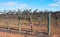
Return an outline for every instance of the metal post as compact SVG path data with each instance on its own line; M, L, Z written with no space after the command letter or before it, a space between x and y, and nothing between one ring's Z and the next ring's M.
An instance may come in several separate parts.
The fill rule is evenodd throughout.
M48 35L50 35L50 23L51 19L50 21L51 15L51 13L48 13Z
M20 17L18 17L19 21L18 26L18 30L20 33Z

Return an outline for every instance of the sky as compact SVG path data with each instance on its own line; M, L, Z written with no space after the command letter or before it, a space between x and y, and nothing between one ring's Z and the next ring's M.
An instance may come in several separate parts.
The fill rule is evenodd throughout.
M0 10L15 10L20 9L21 10L28 9L32 9L33 10L38 9L42 11L42 10L55 11L60 11L60 0L0 0Z

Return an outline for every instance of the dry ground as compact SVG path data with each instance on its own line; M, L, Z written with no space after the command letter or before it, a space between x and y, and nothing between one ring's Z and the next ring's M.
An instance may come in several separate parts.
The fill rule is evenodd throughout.
M0 31L0 37L25 37L25 34L18 34L17 32L17 34L6 32L4 32ZM36 36L26 35L28 37L34 37Z
M33 22L33 25L34 23L32 30L33 28L33 33L36 34L38 32L42 31L43 33L43 31L47 32L47 26L45 26L47 23L48 22L44 22L40 23L43 25L43 27L38 25L38 22ZM24 34L17 34L11 33L0 31L0 37L26 37L24 36L26 35ZM56 27L55 28L52 24L51 27L51 35L49 36L54 37L60 37L60 28ZM29 22L27 20L27 24L25 20L24 23L22 20L21 22L21 27L20 25L21 30L25 30L23 29L27 30L31 29L31 26L29 24L28 26ZM18 21L15 22L14 20L14 23L10 22L11 24L9 24L9 27L15 29L19 28L18 27L17 23L18 25ZM4 25L6 23L0 23L1 26L0 27L2 26L3 27L8 27ZM37 36L27 35L26 36L29 37L35 37ZM17 24L15 25L11 25L13 24ZM1 21L0 20L0 22L1 22Z

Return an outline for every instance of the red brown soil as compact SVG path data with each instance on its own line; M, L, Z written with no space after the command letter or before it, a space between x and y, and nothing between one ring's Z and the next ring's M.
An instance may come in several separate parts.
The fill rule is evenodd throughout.
M18 34L14 33L16 34L7 32L0 31L0 37L25 37L25 36L25 34ZM60 37L60 28L55 27L51 25L51 37ZM41 31L44 32L42 31L47 31L47 27L43 27L34 25L33 28L33 32L34 34ZM32 28L28 25L21 25L22 30L23 29L27 29L27 30ZM27 35L26 36L27 37L35 37L37 36ZM44 22L43 22L42 24L48 24ZM37 23L32 23L35 24L39 24Z
M25 34L18 34L17 32L17 34L6 32L2 32L1 30L0 35L0 37L25 37ZM28 37L34 37L36 36L26 35Z

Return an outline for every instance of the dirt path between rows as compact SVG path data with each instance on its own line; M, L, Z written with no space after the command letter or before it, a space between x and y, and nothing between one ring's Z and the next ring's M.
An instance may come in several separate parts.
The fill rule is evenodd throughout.
M36 37L34 36L28 35L16 33L15 34L13 33L6 32L0 31L0 37Z

